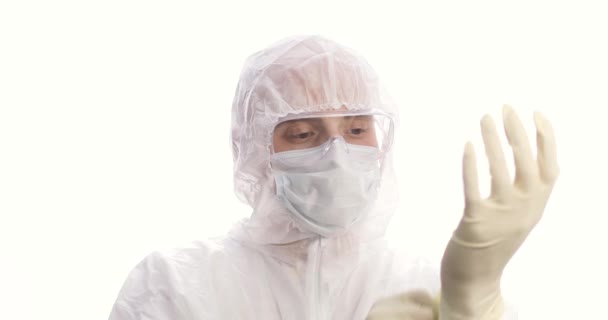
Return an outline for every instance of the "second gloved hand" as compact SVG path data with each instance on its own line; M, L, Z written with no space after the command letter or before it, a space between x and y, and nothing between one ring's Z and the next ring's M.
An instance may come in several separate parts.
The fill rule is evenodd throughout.
M415 290L388 297L378 301L374 305L365 320L436 320L438 312L437 309L437 303L427 292L420 290Z
M463 216L446 248L442 261L441 273L442 291L439 319L460 319L492 320L500 318L503 312L503 302L500 290L500 282L503 271L508 262L540 219L559 173L553 131L549 122L537 112L534 117L537 133L537 159L534 159L524 128L514 111L506 105L503 110L504 129L512 149L516 170L514 183L510 178L505 159L494 123L489 116L485 116L480 123L491 175L491 195L483 200L480 195L474 149L471 143L466 144L463 159L463 174L465 197L465 207Z

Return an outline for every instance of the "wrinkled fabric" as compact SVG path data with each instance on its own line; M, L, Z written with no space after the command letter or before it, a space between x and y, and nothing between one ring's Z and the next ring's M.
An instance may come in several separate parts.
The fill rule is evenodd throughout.
M216 319L278 319L293 320L316 319L364 319L377 299L407 288L416 288L436 292L437 274L428 266L415 258L394 254L380 241L366 244L365 248L346 250L349 244L321 240L310 243L299 243L273 250L274 256L230 238L224 238L195 243L191 246L151 254L131 272L121 291L110 316L110 320L143 319L173 320Z
M110 320L150 319L364 319L377 299L412 289L423 289L436 296L439 288L439 277L436 270L422 260L391 250L384 240L387 225L397 205L397 188L390 151L383 157L377 199L369 213L350 227L347 232L336 237L324 238L301 227L291 216L276 194L274 178L270 168L271 133L278 120L289 114L343 109L352 110L381 110L398 121L397 109L382 87L375 73L364 59L351 50L321 36L301 36L285 39L249 57L242 71L233 103L231 136L234 164L234 184L237 197L252 207L251 217L238 223L226 237L195 243L188 247L154 253L145 258L129 275L112 310ZM209 214L217 214L221 208L210 208Z

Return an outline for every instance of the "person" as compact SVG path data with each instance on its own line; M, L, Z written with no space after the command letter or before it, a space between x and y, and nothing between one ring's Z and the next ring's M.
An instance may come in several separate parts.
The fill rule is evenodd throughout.
M558 174L553 134L549 121L536 112L538 156L534 159L523 128L512 108L504 107L503 114L505 132L513 150L516 167L515 181L511 181L494 123L488 115L481 120L481 128L492 177L491 196L482 200L479 193L474 150L470 143L466 144L463 160L465 207L463 216L446 248L439 272L422 258L392 250L383 236L397 203L397 190L392 158L394 133L398 120L398 110L365 59L352 50L321 36L297 36L285 39L249 57L242 71L233 103L231 136L234 165L234 186L236 195L253 208L250 218L240 222L224 237L195 242L190 246L149 254L128 276L111 311L110 320L153 319L475 319L515 319L512 308L505 308L499 287L502 271L541 216Z

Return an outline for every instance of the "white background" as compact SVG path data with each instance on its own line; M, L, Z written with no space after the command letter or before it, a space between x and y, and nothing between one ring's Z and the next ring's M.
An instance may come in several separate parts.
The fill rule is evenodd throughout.
M532 110L541 109L555 125L562 173L542 221L512 261L503 278L504 293L519 306L520 319L605 319L606 275L606 180L606 111L608 107L608 11L600 1L404 1L396 2L264 1L3 1L0 5L0 319L105 319L129 270L150 251L225 232L230 223L250 213L232 194L232 160L228 141L232 100L242 63L248 55L284 37L296 34L322 34L361 52L377 70L401 108L401 126L396 138L396 166L401 184L402 204L391 228L391 238L437 262L462 210L460 159L465 140L472 139L477 146L482 180L488 184L477 120L486 112L499 120L502 103L513 104L533 137Z

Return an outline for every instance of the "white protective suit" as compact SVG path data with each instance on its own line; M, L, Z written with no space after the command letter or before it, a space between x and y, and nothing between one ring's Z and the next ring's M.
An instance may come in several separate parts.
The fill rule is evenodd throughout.
M439 276L437 270L418 258L396 253L389 249L384 239L385 230L397 203L397 189L390 151L383 162L378 198L371 213L356 223L348 232L337 237L324 238L305 230L292 219L276 196L274 181L269 164L272 128L280 118L289 114L343 108L350 110L380 109L397 121L397 109L383 90L374 72L363 58L346 48L319 36L303 36L286 39L252 55L246 62L237 88L232 111L232 138L235 191L240 199L250 204L253 210L250 218L237 224L226 237L197 242L188 247L150 254L131 272L122 289L110 315L110 320L160 319L365 319L375 302L391 295L420 288L435 297L439 294Z

